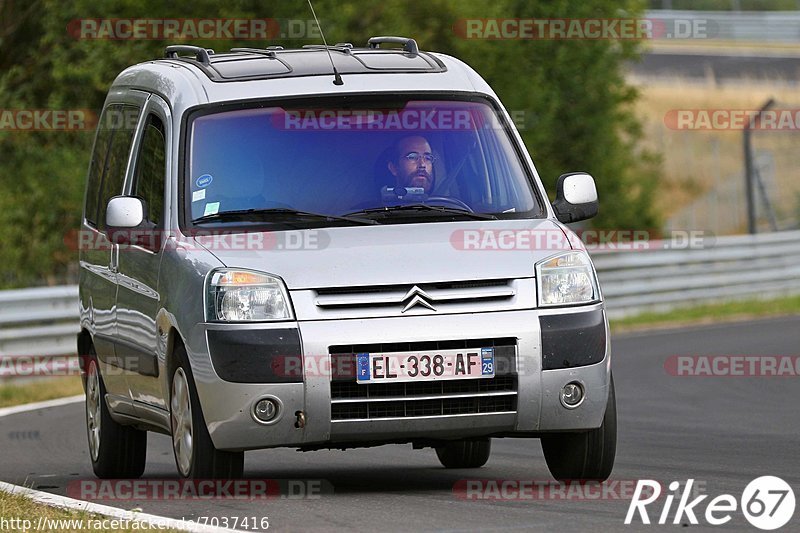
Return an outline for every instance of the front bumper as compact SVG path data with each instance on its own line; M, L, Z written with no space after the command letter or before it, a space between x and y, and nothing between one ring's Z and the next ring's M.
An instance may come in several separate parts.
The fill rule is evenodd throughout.
M302 346L302 383L237 383L220 379L209 354L208 331L216 329L226 331L286 328L288 324L199 324L188 338L187 346L204 416L214 444L218 449L239 450L286 446L303 448L347 446L431 439L452 439L486 435L531 436L544 432L582 430L600 427L605 412L610 374L610 352L605 317L603 321L605 347L598 363L543 371L542 335L539 318L602 312L603 304L570 309L524 310L484 313L393 317L363 319L306 321L297 323ZM415 341L433 341L450 339L516 338L516 406L512 412L383 418L364 420L331 420L331 380L329 346L405 342L411 338ZM252 415L253 403L266 396L278 399L282 407L278 418L269 424L258 423ZM572 381L580 381L585 391L585 399L576 409L566 409L559 398L562 387ZM296 415L301 412L305 415L305 426L298 427Z

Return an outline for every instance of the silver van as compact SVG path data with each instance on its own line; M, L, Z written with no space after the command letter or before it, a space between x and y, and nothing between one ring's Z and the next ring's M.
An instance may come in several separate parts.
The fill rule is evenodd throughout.
M310 450L410 443L416 448L433 448L446 468L477 468L488 462L491 438L540 438L548 468L556 479L606 479L612 470L616 445L616 413L607 319L594 267L579 239L565 224L593 217L598 210L594 179L585 172L561 175L555 201L551 203L511 117L487 83L467 65L453 57L419 50L413 38L373 37L363 49L347 44L295 48L233 49L225 54L187 45L168 46L164 58L129 67L114 80L100 116L88 177L81 234L79 351L85 388L88 442L94 473L101 478L133 478L145 471L147 431L171 435L179 475L192 478L241 478L245 450L279 447Z

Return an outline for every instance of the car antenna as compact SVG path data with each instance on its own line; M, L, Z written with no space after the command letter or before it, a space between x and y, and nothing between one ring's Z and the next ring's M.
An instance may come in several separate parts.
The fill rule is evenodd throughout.
M334 75L334 85L343 85L343 81L339 73L336 68L334 63L329 49L327 43L325 36L314 10L311 0L308 0L308 3L318 28L320 29L320 33L327 53L332 66L333 71Z

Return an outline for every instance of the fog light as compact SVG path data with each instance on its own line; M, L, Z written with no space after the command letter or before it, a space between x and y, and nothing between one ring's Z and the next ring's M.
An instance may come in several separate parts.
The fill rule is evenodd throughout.
M278 402L273 399L266 398L258 401L254 406L253 412L255 417L258 421L266 423L274 421L276 419L280 409Z
M561 403L568 409L572 409L578 407L582 402L584 398L584 391L582 385L577 382L571 382L564 386L561 391L560 396Z

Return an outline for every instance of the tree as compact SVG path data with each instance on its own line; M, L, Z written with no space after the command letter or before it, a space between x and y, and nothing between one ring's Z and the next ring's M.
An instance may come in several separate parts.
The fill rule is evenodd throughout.
M537 0L497 0L490 4L482 0L429 0L422 2L355 0L315 0L314 5L329 43L349 41L362 46L370 36L386 34L413 35L424 49L451 54L471 65L493 86L509 110L525 113L523 136L545 184L552 190L558 173L583 169L596 176L601 203L600 215L593 223L600 228L658 228L658 218L650 205L657 175L654 158L636 148L640 129L630 107L637 93L626 85L622 71L624 61L637 57L637 42L621 40L495 40L463 39L453 27L464 18L601 18L638 16L642 7L640 0ZM118 73L129 65L162 56L165 42L154 40L79 40L66 30L78 13L87 18L241 18L312 19L306 1L235 0L223 4L210 0L162 2L155 0L76 0L68 4L54 0L36 0L31 3L7 0L0 2L0 109L90 109L99 114L107 89ZM65 243L64 234L78 228L85 178L94 132L17 132L0 130L0 224L4 229L0 258L5 266L0 285L6 287L62 282L74 277L78 252ZM271 44L294 46L311 43L304 39L284 39L273 43L198 41L194 44L220 49Z

